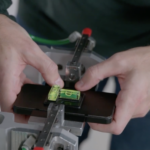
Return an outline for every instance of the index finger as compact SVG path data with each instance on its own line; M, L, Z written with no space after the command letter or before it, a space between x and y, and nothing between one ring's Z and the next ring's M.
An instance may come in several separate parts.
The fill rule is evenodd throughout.
M99 81L104 79L104 78L120 74L126 71L126 67L124 66L123 68L121 61L119 64L116 58L116 56L113 56L109 58L110 59L105 60L102 62L89 68L84 75L80 81L76 83L76 89L80 90L81 91L85 91L91 88L96 85L96 84L100 82Z
M31 47L32 51L30 53L29 50L26 50L24 53L24 59L26 63L36 68L42 75L45 80L49 85L53 85L56 84L61 86L62 87L63 87L63 83L64 84L58 72L58 68L56 64L43 52L41 50L36 44L31 41L30 40L31 45L30 49Z

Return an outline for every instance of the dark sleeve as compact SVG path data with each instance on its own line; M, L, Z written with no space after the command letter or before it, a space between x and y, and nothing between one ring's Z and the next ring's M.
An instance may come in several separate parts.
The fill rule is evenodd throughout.
M7 10L10 6L11 6L12 2L11 0L0 0L0 14L3 14L7 16L11 19L15 21L15 17L11 15L10 16Z

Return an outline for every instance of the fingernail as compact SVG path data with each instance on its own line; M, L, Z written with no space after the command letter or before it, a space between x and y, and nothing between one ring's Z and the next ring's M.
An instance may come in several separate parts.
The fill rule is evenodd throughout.
M63 82L61 78L58 78L55 82L55 84L61 86L62 87L63 86Z
M81 87L85 84L84 83L81 79L79 82L77 82L76 86Z

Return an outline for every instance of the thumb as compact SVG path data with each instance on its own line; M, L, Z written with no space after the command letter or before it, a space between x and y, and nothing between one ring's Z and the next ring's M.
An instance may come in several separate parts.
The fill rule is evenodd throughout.
M42 75L45 80L49 85L53 85L56 84L61 86L62 88L64 84L58 72L58 67L46 54L42 52L40 48L34 43L32 47L32 49L30 53L29 51L24 53L25 61L28 64L36 68Z
M82 78L79 82L77 82L75 86L77 90L84 91L89 89L96 85L96 84L100 82L99 81L104 79L104 78L120 74L124 72L126 70L122 67L123 66L119 64L116 60L114 56L113 56L108 59L100 63L89 68L86 72Z

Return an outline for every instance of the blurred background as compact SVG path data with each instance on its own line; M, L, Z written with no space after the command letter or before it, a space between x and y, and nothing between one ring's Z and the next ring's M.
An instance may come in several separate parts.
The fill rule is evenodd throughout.
M87 139L83 142L82 142L80 146L80 150L94 150L92 149L97 150L109 150L110 141L111 139L111 135L107 133L103 133L95 131L91 129L89 133L89 135ZM17 13L18 3L19 0L12 0L13 3L9 9L8 8L9 13L15 16L16 16ZM111 77L108 82L108 83L105 88L104 91L107 92L113 92L114 86L114 81L113 77Z

